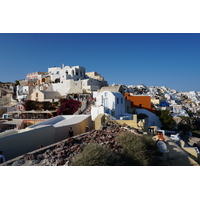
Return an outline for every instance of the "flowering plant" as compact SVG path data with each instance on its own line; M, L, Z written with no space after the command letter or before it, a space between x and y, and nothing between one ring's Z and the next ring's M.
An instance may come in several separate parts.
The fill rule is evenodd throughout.
M61 115L62 114L67 115L71 115L75 113L81 105L81 102L76 100L70 99L60 99L59 101L60 105L57 111L57 115Z

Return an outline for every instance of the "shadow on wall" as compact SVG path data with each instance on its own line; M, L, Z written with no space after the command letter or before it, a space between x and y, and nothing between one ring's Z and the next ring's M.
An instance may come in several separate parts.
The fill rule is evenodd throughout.
M85 132L85 127L87 126L91 129L93 128L93 124L89 115L88 118L87 118L80 122L75 124L69 124L58 127L54 127L53 125L49 125L37 126L35 129L34 127L20 130L19 132L12 133L12 134L8 132L4 137L0 138L0 146L4 153L6 160L9 160L16 157L31 151L38 149L40 145L47 146L67 138L69 133L69 127L71 126L74 132L74 135L78 135Z
M23 129L24 132L20 132L0 138L0 145L1 149L3 149L6 160L8 160L21 155L27 152L32 151L40 147L38 146L41 144L44 146L48 145L54 142L55 140L55 130L53 126L47 126L39 129L35 129L27 130Z

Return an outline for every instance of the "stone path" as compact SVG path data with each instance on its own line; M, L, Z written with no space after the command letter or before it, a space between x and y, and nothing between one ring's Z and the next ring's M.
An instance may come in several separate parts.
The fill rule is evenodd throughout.
M188 143L191 147L192 146L196 143L200 141L200 138L194 137L190 137Z

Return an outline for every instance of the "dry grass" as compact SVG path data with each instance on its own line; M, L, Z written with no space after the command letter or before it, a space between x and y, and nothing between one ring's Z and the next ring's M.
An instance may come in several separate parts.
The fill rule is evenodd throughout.
M123 149L121 153L117 153L108 148L95 143L91 144L89 144L84 148L83 152L79 154L75 157L70 165L75 166L154 166L158 165L158 150L155 141L153 141L151 137L144 136L142 137L134 135L133 133L125 132L118 136L116 139L121 147Z
M95 143L91 143L93 144L88 144L84 149L82 153L81 153L76 156L71 164L73 166L113 166L120 165L120 155L119 155L107 148Z
M158 151L155 141L153 141L151 137L145 136L137 136L131 133L127 132L122 134L117 137L117 140L124 150L124 157L129 160L130 164L133 165L144 166L148 166L157 165L157 157L159 152Z

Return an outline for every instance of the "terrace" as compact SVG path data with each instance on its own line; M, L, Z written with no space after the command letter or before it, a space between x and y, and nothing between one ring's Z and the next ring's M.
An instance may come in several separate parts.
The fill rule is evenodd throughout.
M1 121L0 119L0 132L8 131L9 130L14 129L19 130L38 123L47 119L52 118L54 112L57 112L55 111L47 111L49 110L41 111L37 110L25 111L21 111L17 110L19 111L12 111L5 114L4 113Z

